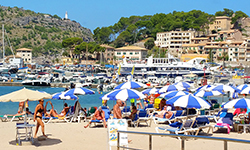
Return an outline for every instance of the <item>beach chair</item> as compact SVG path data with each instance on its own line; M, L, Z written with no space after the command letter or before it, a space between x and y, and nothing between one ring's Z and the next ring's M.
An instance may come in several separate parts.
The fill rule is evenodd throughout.
M223 117L219 118L219 119L216 124L213 129L214 129L213 131L213 133L215 129L218 128L218 129L221 128L227 128L228 135L230 132L232 128L233 130L233 115L232 113L228 113Z
M11 122L15 120L19 121L24 119L24 116L22 115L7 115L7 119Z
M205 117L206 117L211 120L214 120L216 122L219 120L217 119L224 117L227 113L227 109L223 109L219 111L218 112L218 113L214 115L201 115Z
M103 109L103 110L105 114L105 117L106 123L107 121L110 117L110 113L111 113L109 109ZM91 120L91 123L89 125L90 128L92 123L94 123L96 127L97 122L98 123L103 123L103 120ZM104 123L103 126L104 128Z
M208 118L206 117L197 117L196 120L193 130L194 131L196 131L195 135L198 135L201 130L207 128L208 128L207 135L211 129L212 132L213 130L213 126L208 123L210 123ZM192 130L191 128L190 131Z
M149 105L145 106L145 111L146 109L147 113L152 113L155 109L153 104L147 104Z
M90 107L87 113L86 120L84 121L87 121L87 119L91 119L95 112L97 108L98 107Z
M154 122L156 124L163 123L161 124L166 123L171 124L173 120L174 122L175 120L175 115L176 111L172 111L173 113L171 117L169 119L165 118L165 114L164 113L164 118L162 118L154 117L153 115L152 119Z
M182 122L178 122L178 121L173 123L166 126L156 127L155 129L158 134L160 129L161 130L165 132L168 132L173 133L178 135L179 134L183 134L187 135L192 131L194 131L194 129L192 129L194 126L196 120L194 119L184 119L186 120L182 120ZM178 138L180 140L181 140L179 136ZM191 129L193 130L190 130Z
M0 115L0 118L2 122L6 122L7 120L7 116L5 115Z
M136 120L137 128L141 122L143 122L147 124L147 126L151 126L151 123L152 119L149 115L146 110L142 109L139 109L137 113L137 115L138 119ZM148 121L150 121L149 125L148 122Z
M130 106L124 106L124 107L121 112L122 112L122 116L124 117L128 117L131 113L131 111Z

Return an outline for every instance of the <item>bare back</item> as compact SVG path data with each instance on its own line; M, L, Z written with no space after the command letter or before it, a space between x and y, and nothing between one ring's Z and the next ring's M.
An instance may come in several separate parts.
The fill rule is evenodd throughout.
M122 116L121 111L118 104L116 104L113 108L114 118L118 119L122 119Z

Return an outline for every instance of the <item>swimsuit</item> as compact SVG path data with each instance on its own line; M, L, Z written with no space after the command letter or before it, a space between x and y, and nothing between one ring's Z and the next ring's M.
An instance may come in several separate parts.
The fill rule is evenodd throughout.
M42 117L38 116L35 117L38 118L42 119Z
M39 112L41 115L44 111L44 109L41 109L41 108L36 111ZM36 115L36 118L38 118L42 119L42 117Z

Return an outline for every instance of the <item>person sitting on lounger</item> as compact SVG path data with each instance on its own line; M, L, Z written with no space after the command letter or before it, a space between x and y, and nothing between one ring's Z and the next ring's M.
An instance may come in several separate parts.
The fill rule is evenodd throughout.
M164 106L163 110L159 112L157 113L159 114L154 115L159 118L164 118L169 119L173 114L173 112L167 110L167 107L169 106Z
M94 120L103 120L104 125L105 129L107 127L105 117L105 113L100 106L95 112L93 116L89 122L86 126L83 127L86 128L87 128L93 119Z
M129 120L130 118L133 122L135 119L135 115L136 117L137 110L136 106L133 106L132 109L130 116L129 114Z
M52 101L48 101L47 103L46 101L45 109L46 111L47 104L50 103L52 108L51 109L48 113L47 111L47 116L49 117L53 116L51 117L62 117L66 116L66 115L69 110L68 104L66 103L65 102L64 107L60 114L58 114L54 108L52 103L50 102Z

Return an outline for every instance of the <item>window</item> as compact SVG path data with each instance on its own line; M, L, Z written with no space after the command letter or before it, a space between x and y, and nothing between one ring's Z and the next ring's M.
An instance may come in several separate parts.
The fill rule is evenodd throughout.
M219 56L221 56L221 53L219 53Z
M121 52L117 52L117 55L121 55Z
M26 55L29 56L29 54Z
M193 47L193 50L195 50L195 47Z
M135 52L135 54L139 54L139 52Z
M123 55L126 55L126 52L123 52Z
M222 49L219 49L219 51L222 51Z
M25 54L22 55L25 56Z
M130 55L133 55L133 52L130 52Z

